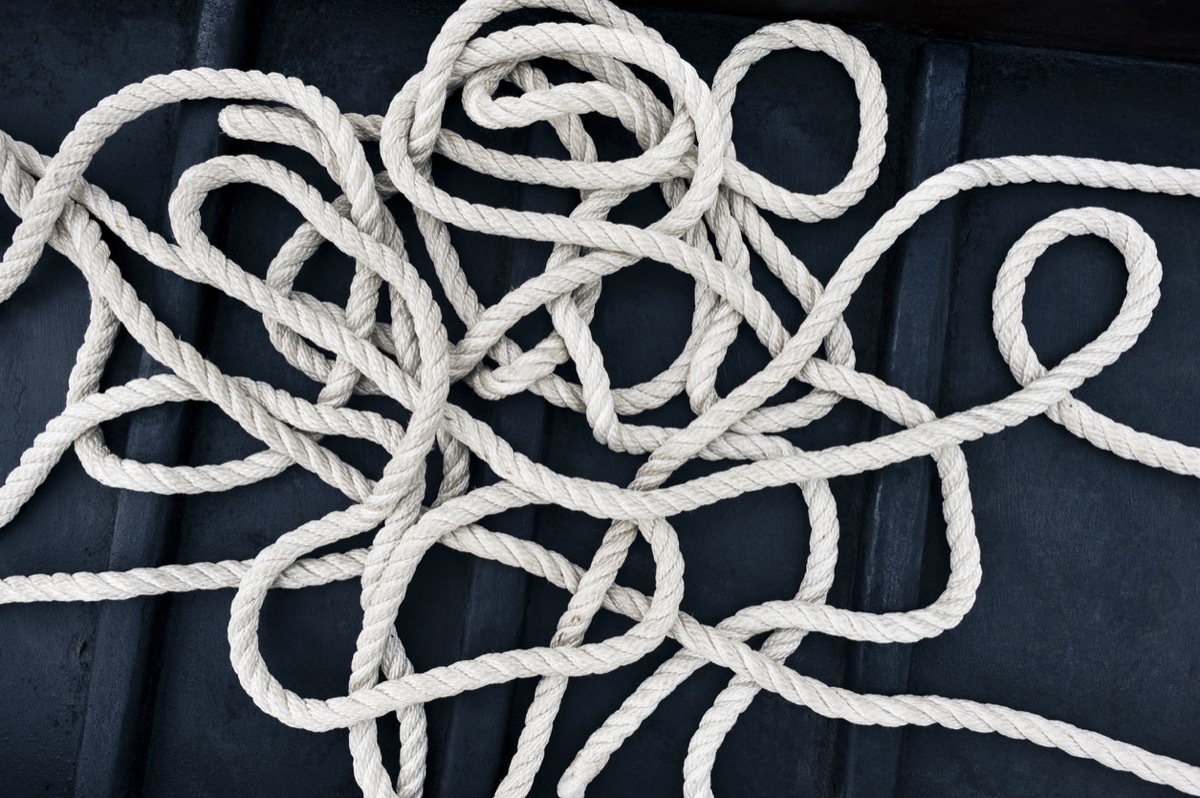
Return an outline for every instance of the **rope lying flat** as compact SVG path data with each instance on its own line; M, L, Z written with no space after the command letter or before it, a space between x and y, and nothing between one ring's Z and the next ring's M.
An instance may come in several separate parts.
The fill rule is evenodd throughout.
M235 588L228 631L232 666L257 706L288 725L316 731L348 728L356 778L366 796L420 795L427 761L424 703L497 683L537 677L535 697L497 796L526 795L539 769L568 679L633 664L671 638L682 645L592 734L558 782L561 796L581 796L615 750L695 669L712 662L733 674L692 737L683 766L687 796L710 795L714 759L729 730L761 689L828 717L887 726L935 724L1024 739L1200 796L1200 769L1075 726L1002 706L934 696L860 694L807 677L782 664L810 631L874 643L912 643L952 629L969 612L982 576L962 444L1043 414L1093 445L1152 467L1200 477L1200 450L1131 429L1094 411L1071 393L1135 345L1158 300L1161 268L1153 242L1129 216L1096 207L1062 211L1035 225L1012 247L1000 270L993 301L995 337L1021 388L1003 399L944 416L856 367L844 312L863 278L895 240L936 204L970 188L1041 181L1200 197L1200 171L1063 157L1009 157L961 163L925 181L879 218L823 286L773 232L761 211L809 223L834 218L859 201L878 175L887 120L879 69L859 41L830 26L799 22L771 25L738 44L708 86L655 31L603 0L470 0L447 21L420 72L394 97L384 117L344 114L316 89L280 75L224 70L178 71L129 86L84 115L53 158L0 133L0 191L21 220L0 268L0 303L13 297L49 245L72 260L87 278L92 301L89 324L70 377L66 407L33 442L0 490L0 526L12 520L71 447L92 477L109 486L165 494L196 494L252 484L299 465L344 494L349 505L286 533L252 559L94 573L19 575L0 580L0 602L112 600L168 592ZM944 591L931 605L907 612L854 612L825 604L833 579L840 528L829 480L920 457L934 458L941 483L952 569ZM767 52L794 47L825 53L848 70L860 103L859 149L843 182L820 196L789 192L740 164L731 145L731 111L738 82ZM436 543L524 570L572 594L549 646L494 653L415 673L394 625L417 565ZM748 607L711 627L680 611L684 564L670 518L738 495L784 484L801 488L812 528L807 568L795 598ZM232 101L220 114L221 129L232 138L296 147L318 161L344 193L332 203L282 164L251 155L217 157L186 170L169 200L170 240L154 232L81 175L103 143L127 122L164 105L203 97ZM100 232L104 228L154 265L218 290L261 314L274 345L290 364L323 386L315 403L253 379L225 374L156 318L123 276ZM1025 281L1039 255L1056 242L1079 235L1102 236L1122 253L1129 273L1125 301L1105 332L1052 368L1041 364L1021 320ZM268 591L359 579L363 620L346 695L323 700L298 696L273 677L259 650L258 618ZM644 258L668 264L696 281L691 337L670 367L638 386L614 387L589 328L604 278ZM457 381L489 401L527 391L584 415L599 443L646 458L628 487L574 477L530 460L447 397ZM99 424L148 406L181 401L210 401L264 445L263 451L223 464L173 467L119 458L106 447ZM230 260L201 232L200 209L209 193L238 182L257 184L281 196L306 219L258 279ZM544 271L485 307L466 279L450 227L554 244ZM553 549L490 530L482 523L504 509L549 503L612 522L591 563L575 564ZM580 201L567 217L478 205L447 194L430 177L433 153L491 177L576 190ZM558 160L495 152L441 126L447 98L457 91L471 120L495 130L549 122L570 157ZM904 431L851 445L799 451L782 434L818 421L843 399L859 402L897 422ZM398 192L411 206L443 291L467 332L452 342L430 287L416 273L386 199ZM345 307L323 302L292 287L305 261L328 241L357 264ZM171 372L101 391L100 378L121 327ZM716 392L716 374L741 325L748 325L772 355L768 365L724 396ZM626 160L602 162L581 118L591 113L611 117L633 133L643 152ZM753 250L807 312L797 331L789 332L749 277ZM372 480L320 443L326 434L365 439L389 453L382 476ZM636 191L658 186L670 210L646 228L608 222L608 212ZM654 553L654 591L648 595L615 583L626 553L640 535ZM563 11L582 21L514 27L479 37L480 27L517 6ZM401 756L396 780L382 762L375 720L390 712L400 718ZM695 416L683 429L637 423L636 416L684 394ZM526 351L507 335L516 322L545 306L555 332ZM585 631L602 607L636 622L624 634L584 644ZM347 406L355 393L387 396L408 423ZM681 466L699 457L729 464L714 474L662 487ZM555 85L533 60L559 58L588 77ZM444 465L436 501L423 507L426 462L436 450ZM374 530L371 547L313 558L317 548ZM470 458L485 462L502 480L484 488L468 484ZM765 405L793 380L812 387L798 401ZM673 102L665 105L631 66L665 82ZM386 170L373 174L363 144L377 141ZM496 94L504 80L518 87L516 97ZM758 650L745 641L769 631Z

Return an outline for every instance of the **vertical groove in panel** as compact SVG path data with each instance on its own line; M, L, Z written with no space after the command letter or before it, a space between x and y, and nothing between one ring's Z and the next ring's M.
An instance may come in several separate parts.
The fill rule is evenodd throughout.
M76 798L120 797L140 792L141 750L145 723L150 716L145 705L154 692L148 688L153 676L154 646L166 599L146 598L104 603L100 605L81 741L76 759L74 791ZM174 558L173 534L178 498L125 491L118 498L108 564L110 570L159 565ZM138 461L172 464L186 461L192 408L185 404L166 404L141 412L130 421L124 455ZM191 66L219 68L237 65L240 60L246 26L246 0L202 0L197 16ZM151 290L157 314L180 338L193 341L202 336L207 288L156 269ZM175 125L176 146L171 183L172 188L185 169L218 153L215 110L202 104L181 105ZM163 367L148 354L143 353L137 369L139 379L163 372ZM211 202L205 215L206 229L212 230L216 210Z
M954 263L955 205L952 201L929 213L905 238L891 291L891 318L883 356L881 378L927 404L937 407ZM912 609L916 606L935 470L931 460L923 459L890 467L879 473L870 501L856 590L857 609L876 612ZM970 49L966 45L938 42L925 46L917 72L913 114L907 136L906 189L960 160ZM903 730L847 725L842 743L842 778L837 791L840 795L865 797L893 794L900 757ZM859 644L852 646L848 663L847 686L856 691L889 694L905 692L912 646ZM881 423L880 434L892 433L898 427L886 420Z

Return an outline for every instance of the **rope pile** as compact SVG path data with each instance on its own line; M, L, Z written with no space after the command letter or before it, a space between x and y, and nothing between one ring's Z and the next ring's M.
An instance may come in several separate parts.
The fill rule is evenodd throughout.
M1200 197L1200 171L1064 157L1007 157L961 163L923 182L878 219L823 286L773 232L762 212L810 223L835 218L859 201L878 176L888 118L879 70L862 43L831 26L800 22L770 25L736 45L709 86L656 32L604 0L468 0L444 25L422 70L407 82L382 117L345 114L315 88L277 74L205 69L173 72L130 85L83 115L52 158L0 132L0 191L21 220L0 268L0 303L15 295L48 246L66 255L85 275L91 294L90 321L70 377L65 408L34 441L0 488L0 526L12 520L70 448L93 478L111 487L164 494L217 492L265 480L298 465L346 495L348 506L285 533L251 560L172 565L120 572L20 575L0 579L0 602L100 601L171 592L235 588L228 629L232 667L256 705L285 724L315 731L348 728L356 780L366 796L419 796L427 768L425 702L516 679L539 679L515 752L496 795L526 796L540 765L569 679L629 666L672 639L682 645L592 734L558 782L561 796L581 796L612 754L674 689L705 663L728 669L732 677L695 730L683 764L687 796L710 795L713 764L723 740L760 689L830 718L888 726L937 724L1024 739L1200 796L1200 768L1062 722L1001 706L938 696L866 695L820 682L782 664L810 631L879 644L917 642L958 625L972 607L982 574L962 444L1043 414L1097 447L1156 468L1200 477L1200 450L1129 428L1092 410L1071 393L1135 345L1158 300L1161 269L1154 243L1132 218L1100 207L1064 210L1035 225L1013 245L1000 270L992 303L998 345L1021 388L997 401L940 417L927 406L855 367L854 345L842 315L864 277L901 234L938 203L976 187L1040 181ZM940 479L952 571L942 594L930 605L907 612L859 613L826 604L838 551L838 516L828 480L922 457L933 457ZM847 69L861 104L857 154L843 182L819 196L787 191L738 162L731 141L731 111L738 83L756 61L773 51L793 47L827 54ZM396 615L422 557L437 544L523 570L572 594L548 646L493 653L416 673L396 632ZM745 493L788 484L800 487L812 529L806 572L794 598L747 607L712 627L680 611L685 569L671 517ZM186 170L169 198L170 237L159 235L81 175L104 142L126 124L163 105L209 97L232 102L219 115L221 130L235 139L294 147L319 162L343 193L333 202L280 163L253 155L219 156ZM323 386L315 403L256 380L224 373L154 316L115 263L101 228L156 266L224 293L261 314L273 344L292 366ZM1121 252L1129 273L1124 303L1104 333L1051 368L1040 362L1021 320L1025 281L1039 255L1058 241L1083 234L1103 237ZM293 693L270 672L259 649L260 612L269 589L310 587L348 578L361 582L362 625L346 694L320 701ZM605 278L643 259L668 264L696 281L695 310L688 342L667 370L636 386L614 387L589 327ZM628 487L558 473L514 451L493 429L448 399L450 385L461 382L487 401L527 392L584 415L598 442L646 458ZM246 458L213 465L171 466L122 459L107 448L99 424L146 407L185 400L211 402L265 446ZM305 219L259 279L214 247L201 229L200 209L211 192L241 182L265 187L293 205ZM544 270L487 307L465 277L450 227L554 245ZM577 565L552 549L485 528L488 516L526 505L556 505L612 522L591 562ZM477 205L444 192L431 179L434 153L486 176L578 191L579 202L567 216ZM800 451L782 434L817 422L843 399L861 403L895 421L903 431L854 444ZM471 121L490 130L550 124L570 158L538 158L495 151L442 127L446 103L457 92ZM347 304L326 303L292 286L305 262L327 241L355 260ZM467 331L451 341L429 284L419 277L386 199L398 193L410 204L443 293ZM170 372L101 390L101 375L122 327ZM748 325L771 356L770 364L723 396L716 389L717 373L741 325ZM790 332L749 277L753 251L805 308L804 323ZM628 159L602 162L582 119L592 113L614 118L635 137L642 152ZM322 436L349 436L383 447L389 459L379 479L369 478L321 443ZM648 186L660 190L670 210L645 228L607 221L610 210ZM655 562L654 591L646 595L615 582L630 547L641 536ZM580 19L478 32L495 18L520 6L550 9ZM637 415L684 394L695 417L682 429L638 423ZM376 718L396 713L401 737L398 777L390 776L379 749ZM545 306L554 332L525 350L508 335L514 324ZM584 634L601 608L635 621L624 634L585 644ZM677 469L698 457L728 464L713 474L663 487ZM382 394L408 422L348 406L353 394ZM564 61L587 78L556 84L534 62L547 57ZM369 548L317 557L315 549L373 531ZM427 463L436 451L443 466L436 500L423 507ZM471 458L486 463L501 481L481 488L468 484ZM766 404L793 380L812 387L800 400ZM634 67L661 79L672 101L664 103ZM376 141L386 170L374 174L363 145ZM769 631L760 649L745 641Z

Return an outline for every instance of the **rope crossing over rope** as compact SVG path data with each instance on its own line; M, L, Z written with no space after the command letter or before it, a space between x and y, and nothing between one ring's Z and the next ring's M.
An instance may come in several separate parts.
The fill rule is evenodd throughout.
M93 478L112 487L166 494L196 494L252 484L299 465L346 495L348 506L285 533L252 559L96 573L18 575L0 579L0 602L113 600L160 593L235 588L228 631L232 666L257 706L286 724L315 731L348 728L356 780L366 796L419 796L427 765L424 703L497 683L537 676L536 694L497 796L526 796L539 769L569 677L610 672L643 658L670 638L682 645L591 736L558 782L561 796L581 796L617 748L695 669L713 662L733 675L697 727L683 762L686 796L711 796L711 773L720 744L761 689L827 717L888 726L935 724L1021 738L1200 796L1200 768L1058 721L1002 706L934 696L860 694L807 677L782 664L810 631L874 643L912 643L952 629L969 613L982 575L962 444L1043 414L1097 447L1152 467L1200 477L1200 449L1134 430L1096 412L1071 394L1134 345L1158 302L1161 268L1153 242L1131 217L1098 207L1061 211L1035 225L1014 244L1000 270L993 301L995 337L1021 388L997 401L944 416L871 375L858 371L843 313L863 278L895 240L938 203L976 187L1041 181L1200 197L1200 171L1044 155L963 162L925 181L884 213L823 286L774 233L761 211L810 223L836 217L859 201L878 175L888 117L879 70L862 43L831 26L800 22L770 25L738 44L708 86L659 34L604 0L468 0L444 25L422 70L405 84L382 117L345 114L316 89L277 74L200 69L155 76L123 89L83 115L52 158L0 132L0 192L21 220L0 268L0 303L15 295L49 245L75 263L87 280L93 304L62 411L33 442L0 489L0 526L12 520L70 448ZM943 593L929 606L907 612L861 613L827 605L840 535L830 480L919 457L933 457L940 477L952 570ZM859 149L843 182L820 196L789 192L739 163L730 140L737 83L766 53L792 47L826 53L848 70L860 103ZM395 630L396 616L419 562L436 543L524 570L573 594L548 646L493 653L416 673ZM748 607L711 627L680 611L684 565L671 517L754 490L798 485L812 526L807 570L795 598ZM251 155L217 157L186 170L169 199L170 240L156 233L81 175L104 142L126 123L164 104L207 98L227 100L219 125L232 138L297 147L324 167L343 193L333 202L279 163ZM315 403L250 378L225 374L157 319L123 275L101 235L102 227L155 266L217 289L261 314L274 344L291 365L323 386ZM1039 255L1056 242L1079 235L1102 236L1121 252L1129 273L1125 301L1104 333L1051 368L1039 362L1021 320L1025 281ZM604 278L644 258L668 264L696 280L696 302L689 340L670 367L646 383L615 388L589 328ZM270 673L257 645L260 611L270 588L300 588L358 578L363 618L346 695L320 700L293 693ZM489 401L527 391L584 415L599 443L647 458L628 487L561 474L527 458L448 398L457 381ZM266 447L242 459L191 468L119 458L105 446L99 424L143 408L181 400L212 402ZM259 280L212 245L201 230L200 209L210 193L237 182L257 184L285 198L305 219ZM544 271L485 307L467 281L450 227L554 244ZM578 565L551 549L485 528L487 516L531 504L553 504L613 522L590 564ZM432 181L433 153L493 178L576 190L580 200L568 216L483 206L449 195ZM560 160L496 152L441 126L446 100L457 90L471 120L492 130L549 122L570 157ZM781 434L814 423L845 399L865 404L904 427L893 435L815 451L797 449ZM324 241L355 259L355 272L345 307L326 303L292 287L303 265ZM467 332L452 342L430 286L417 275L385 199L398 193L411 205L442 290ZM102 390L99 382L121 327L171 372ZM716 374L743 323L771 353L769 365L724 396L716 391ZM806 319L791 333L749 277L752 250L803 305ZM590 113L614 118L634 135L643 152L625 160L602 162L581 118ZM372 480L320 443L327 434L365 439L389 453L382 475ZM633 193L657 185L670 209L646 228L608 222L608 213ZM648 596L615 582L629 548L640 535L654 553L655 589ZM579 18L478 34L482 25L519 6L545 8ZM375 720L390 712L400 718L400 773L393 779L382 761ZM695 416L683 429L637 423L636 416L684 394ZM526 351L507 336L515 323L545 306L555 332ZM602 607L636 622L624 634L584 644L585 631ZM354 393L385 395L403 408L408 424L346 404ZM671 475L695 457L732 463L711 475L664 487ZM566 61L587 79L555 85L532 61L546 56ZM376 529L371 546L347 553L310 557L320 547ZM436 501L424 507L426 461L437 450L444 466ZM502 480L484 488L468 484L469 458L485 462ZM812 387L802 399L766 406L792 380ZM654 74L670 92L667 106L631 67ZM386 169L374 174L363 145L376 140ZM505 80L518 88L516 97L496 94ZM758 650L745 641L769 631ZM382 299L390 323L376 321ZM570 362L578 382L561 376Z

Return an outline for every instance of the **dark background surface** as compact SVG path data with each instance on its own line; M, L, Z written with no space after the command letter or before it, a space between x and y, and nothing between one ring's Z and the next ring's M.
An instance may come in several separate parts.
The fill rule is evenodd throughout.
M858 646L814 635L790 662L804 673L859 690L942 694L1000 703L1062 719L1192 763L1200 762L1200 494L1195 481L1124 462L1039 419L966 447L985 571L977 606L958 629L916 646ZM986 19L939 3L915 3L901 22L884 4L740 3L741 17L638 8L708 79L733 44L771 18L807 14L849 24L880 63L889 97L889 148L879 183L842 219L813 225L774 221L792 248L823 281L864 231L908 186L962 158L1023 153L1066 154L1185 166L1200 166L1200 65L994 43L998 40L1195 60L1200 42L1180 3L1157 3L1116 36L1122 6L1044 3L1018 20L1015 1ZM225 641L229 591L110 603L0 606L0 793L17 796L355 795L344 731L316 735L288 728L258 711L236 683ZM1038 185L976 191L921 220L867 279L848 310L859 364L945 413L1000 397L1016 388L991 335L990 294L1005 251L1027 227L1057 209L1098 204L1128 212L1155 238L1165 269L1164 298L1149 329L1131 352L1078 393L1099 410L1137 428L1200 444L1200 316L1200 200ZM0 128L52 154L79 114L122 86L153 73L202 64L286 72L318 87L348 111L377 113L415 70L453 3L434 0L411 4L200 0L130 0L119 15L101 6L17 1L0 8ZM961 731L848 727L764 693L743 717L717 758L717 795L1158 796L1170 791L1033 744ZM299 468L261 485L186 500L122 493L94 484L69 453L44 489L0 535L0 574L95 570L251 556L283 532L346 501ZM937 594L948 573L933 470L924 461L834 483L844 535L833 604L878 611L914 608ZM850 81L830 59L790 51L769 56L741 85L734 114L739 157L785 187L816 192L836 183L852 159L857 110ZM418 668L549 639L566 595L519 573L439 549L430 553L400 613L401 634ZM677 526L689 570L684 608L709 623L757 601L793 595L802 574L808 531L798 489L774 489L683 516ZM71 264L50 253L0 314L0 472L6 473L64 400L67 374L86 322L87 286ZM165 201L181 170L231 145L216 134L214 107L199 102L147 115L108 143L86 174L158 230L165 230ZM343 693L359 617L356 585L346 583L271 597L262 618L265 657L286 686L313 697ZM617 386L652 376L673 358L687 334L692 284L666 267L647 263L609 280L593 327ZM1119 256L1101 241L1077 240L1055 246L1035 268L1025 305L1033 345L1047 364L1093 338L1114 314L1124 289ZM318 391L271 349L259 317L242 306L119 254L121 266L169 324L227 371L260 377L307 396ZM496 687L430 705L430 795L490 795L512 750L533 684ZM728 675L709 666L687 683L614 758L589 795L678 795L686 740ZM595 445L582 418L522 397L474 408L518 448L562 472L623 482L638 462ZM210 406L168 406L105 426L116 452L158 462L204 464L246 454L256 445ZM215 242L258 274L300 217L264 190L225 190L208 210ZM582 740L660 659L573 683L534 794L547 795ZM545 247L454 233L473 284L487 303L541 269ZM587 560L604 529L598 522L553 508L509 513L490 524ZM489 182L446 167L437 179L453 193L514 207L566 210L570 198L552 191ZM872 414L846 403L796 442L810 447L865 438L884 428ZM300 287L336 301L348 285L349 263L324 248L302 276ZM765 352L746 335L732 351L721 381L727 388L765 364ZM105 379L111 385L158 368L125 339ZM556 153L544 128L491 137L512 152ZM757 280L792 329L800 322L797 303L769 279ZM635 550L623 578L637 585L649 575L648 552ZM379 452L343 445L350 460L377 470ZM1081 21L1069 30L1046 22L1048 7ZM8 240L17 218L0 210L0 239ZM593 634L611 634L622 622L603 615ZM544 315L524 325L530 340L546 329ZM627 218L645 218L653 206L631 202ZM408 240L416 227L400 212Z

